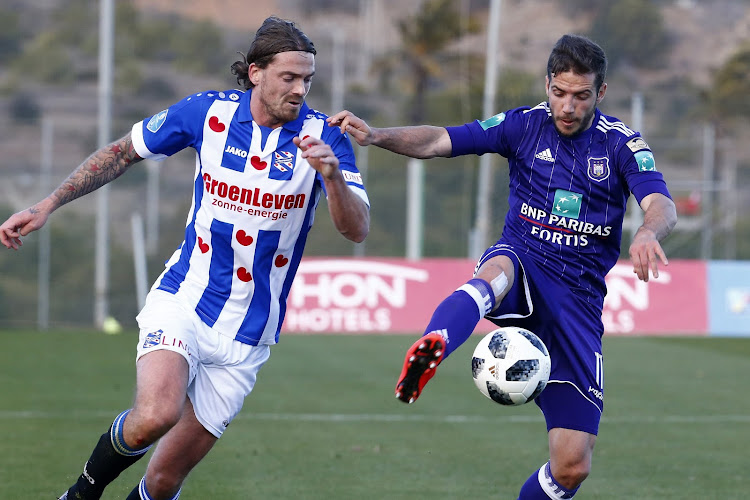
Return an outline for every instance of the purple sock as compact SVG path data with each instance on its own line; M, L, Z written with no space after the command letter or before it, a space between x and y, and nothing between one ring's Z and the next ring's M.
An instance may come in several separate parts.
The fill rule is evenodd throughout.
M485 281L480 279L472 279L458 289L440 303L436 309L424 333L438 332L446 338L446 346L443 360L470 337L480 319L494 308L494 295L489 284Z
M550 470L549 461L543 467L533 473L527 480L522 487L519 494L518 500L548 500L552 498L563 500L573 498L578 489L569 490L561 486L554 478L551 474Z

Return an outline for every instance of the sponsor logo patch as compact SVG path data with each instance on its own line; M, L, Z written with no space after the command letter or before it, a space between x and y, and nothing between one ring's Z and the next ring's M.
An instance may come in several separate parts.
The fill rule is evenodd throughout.
M346 182L352 182L360 185L363 183L361 174L359 173L355 173L350 171L342 170L342 173L344 178Z
M636 152L645 149L650 149L647 143L640 137L636 137L627 142L627 145L632 152Z
M640 172L651 171L656 171L655 162L653 155L651 151L646 150L644 151L639 151L634 155L637 162L638 166Z
M582 195L577 193L571 192L566 190L558 189L555 194L554 205L552 213L559 216L576 219L579 218L582 201Z
M500 113L496 115L485 120L480 122L480 126L485 130L489 128L494 127L502 123L506 117L505 113Z
M545 150L540 152L535 155L535 158L548 162L554 162L554 157L552 156L550 148L546 148Z
M152 133L156 133L164 123L168 113L168 109L158 113L152 116L147 125L147 129Z

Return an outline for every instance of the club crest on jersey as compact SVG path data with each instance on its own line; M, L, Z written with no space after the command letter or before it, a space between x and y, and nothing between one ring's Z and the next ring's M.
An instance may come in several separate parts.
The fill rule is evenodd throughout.
M587 174L590 179L597 182L600 182L608 178L610 174L609 161L608 157L590 157L587 159L588 163Z
M145 349L153 347L157 345L161 342L161 339L163 332L161 329L154 332L148 333L145 338L142 348Z
M552 212L555 215L575 219L579 218L583 195L565 190L557 189L555 193L554 204Z
M156 133L164 123L168 113L168 109L158 113L152 116L147 125L147 129L152 133Z
M287 151L278 150L273 152L273 159L272 168L269 173L269 178L279 180L288 180L292 178L296 155L295 153Z

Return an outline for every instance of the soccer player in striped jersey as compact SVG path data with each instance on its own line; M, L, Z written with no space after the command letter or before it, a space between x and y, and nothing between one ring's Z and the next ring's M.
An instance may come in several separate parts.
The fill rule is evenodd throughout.
M454 127L427 126L372 128L346 110L329 117L329 124L349 133L361 145L375 145L409 157L424 158L496 153L509 159L509 206L501 238L481 255L473 276L437 307L423 335L407 352L395 391L397 398L407 403L415 401L441 361L467 340L482 316L499 325L516 325L534 331L548 346L553 364L549 384L535 401L544 413L548 431L549 461L530 476L520 489L519 500L571 499L589 473L604 400L601 314L606 290L604 277L618 259L627 200L632 192L644 213L644 222L633 237L629 251L635 274L644 281L658 276L658 263L668 264L660 242L676 224L676 211L661 173L656 170L653 155L645 140L618 119L601 113L597 106L605 96L606 57L602 49L586 37L566 35L557 41L548 60L546 80L547 101L533 107L516 108L483 120Z
M270 17L259 28L246 57L231 68L243 90L205 91L190 96L148 119L135 124L126 136L94 153L52 194L27 210L13 215L0 228L0 240L6 247L18 249L23 235L40 228L55 209L108 183L142 159L160 160L188 147L196 151L194 191L183 240L153 286L137 319L141 331L137 347L137 385L134 407L120 413L99 440L79 479L60 499L99 499L105 487L158 441L143 478L128 496L128 500L176 499L189 472L206 455L242 407L244 398L252 391L258 371L270 356L270 346L278 342L287 298L321 194L326 194L333 225L348 239L361 243L369 232L369 202L348 136L324 125L326 116L308 107L305 101L315 70L315 45L292 22Z

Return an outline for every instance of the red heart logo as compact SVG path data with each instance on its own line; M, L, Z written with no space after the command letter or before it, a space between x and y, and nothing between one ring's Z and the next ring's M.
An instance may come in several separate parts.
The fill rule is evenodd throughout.
M286 264L290 261L281 254L279 254L275 259L275 263L276 267L282 267L286 265Z
M250 272L248 272L246 268L242 267L240 267L237 271L237 275L240 280L244 282L250 282L252 279Z
M253 240L252 236L248 235L247 234L244 230L241 230L236 233L236 238L239 243L244 246L248 246L252 244Z
M204 254L208 252L209 250L209 245L203 241L201 237L198 237L198 244L200 251Z
M251 164L255 169L260 171L261 170L265 169L267 165L267 162L263 161L257 156L253 156L252 158L251 156Z
M215 132L219 133L223 132L226 128L224 124L220 122L217 116L212 116L209 120L209 128Z

